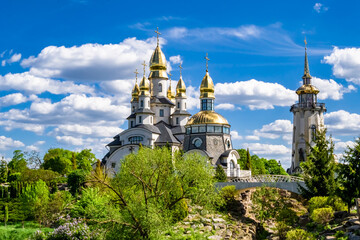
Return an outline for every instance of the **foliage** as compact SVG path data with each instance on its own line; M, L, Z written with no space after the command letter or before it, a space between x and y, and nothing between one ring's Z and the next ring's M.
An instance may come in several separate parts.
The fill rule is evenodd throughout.
M44 181L40 180L38 180L35 184L26 186L21 196L21 200L23 204L24 208L28 208L28 213L30 217L34 217L41 225L41 223L43 219L46 215L46 208L49 201L49 197L50 193L48 187Z
M251 171L252 175L260 175L267 174L269 173L265 167L265 162L268 161L264 158L260 158L256 155L252 155L251 160L251 164L252 168Z
M60 176L60 174L51 170L39 169L28 169L24 171L19 180L23 182L35 182L39 180L42 180L48 184L53 181L56 181Z
M337 192L344 202L346 202L348 206L348 211L350 214L350 209L354 204L354 198L360 197L360 138L357 138L354 147L348 147L342 159L342 163L338 167L338 172L337 170L338 175L337 179L339 183L339 188Z
M223 201L219 201L218 204L220 208L220 209L225 208L225 210L234 205L236 201L235 198L235 197L238 192L235 187L236 186L231 185L230 186L226 186L221 189L220 194L221 197Z
M286 239L286 235L287 233L290 229L290 228L285 222L281 221L277 222L276 223L276 235L278 236L279 240L284 240Z
M72 171L68 176L68 184L69 190L71 193L71 194L75 195L80 192L85 183L87 177L87 173L84 170L79 169Z
M2 219L2 221L5 217L5 206L9 207L8 208L8 220L9 222L13 222L22 221L26 219L26 212L24 208L23 210L23 206L20 200L18 199L2 199L4 200L0 200L0 219Z
M7 223L9 218L8 207L9 206L5 205L4 210L4 222L6 227L6 223Z
M15 150L13 153L13 157L11 161L8 164L8 166L10 173L22 172L23 171L26 169L27 169L27 163L25 158L25 154L20 150Z
M7 181L10 182L12 182L19 181L21 177L21 173L19 172L15 172L10 174L9 175Z
M3 183L7 181L8 175L8 167L7 162L3 159L1 160L0 161L0 183Z
M328 208L322 208L314 209L311 215L311 219L315 222L319 224L323 224L324 225L330 222L334 216L334 212L332 208L330 207L326 207Z
M309 233L302 229L293 229L295 230L290 230L286 235L286 240L309 240L316 239L311 235L313 234Z
M335 211L342 211L346 210L346 206L341 200L339 197L314 197L309 200L309 212L311 213L316 209L321 208L325 208L330 207Z
M250 170L251 168L251 158L249 150L249 148L247 148L246 155L246 159L245 166L244 170Z
M121 162L120 172L109 182L98 179L93 180L101 183L109 189L114 197L113 201L117 202L120 215L111 225L110 234L115 236L119 239L156 238L179 217L176 206L185 207L186 202L190 201L194 204L208 207L214 204L218 198L213 183L214 169L205 157L194 154L186 154L182 156L178 153L173 154L166 148L160 148L152 149L141 147L138 152L126 156Z
M18 223L14 224L10 223L5 227L4 226L0 226L0 240L22 240L27 239L33 235L34 233L40 229L39 224L37 224L33 222L26 222L22 223ZM52 229L48 228L42 228L41 230L46 233L52 231Z
M252 209L252 211L255 215L258 220L263 224L264 220L275 218L276 215L278 210L283 207L282 206L282 202L280 200L279 202L280 196L277 190L273 188L269 188L264 186L260 188L257 188L255 192L251 195L251 199L253 204Z
M280 163L273 159L271 159L265 162L265 167L267 170L269 174L278 175L288 175L281 165Z
M215 176L214 177L216 181L221 182L226 182L227 178L226 174L222 166L221 165L217 165L215 172Z
M309 145L310 151L309 155L307 157L307 161L301 163L301 167L303 171L304 181L306 185L306 188L299 186L301 192L304 197L308 199L315 196L330 196L334 195L335 190L336 186L334 177L335 163L333 151L334 151L334 145L331 139L326 139L326 129L321 131L317 131L316 138L314 141L315 145L313 146Z
M43 162L43 160L40 156L39 152L33 150L29 152L24 152L28 166L33 169L37 169L40 168Z

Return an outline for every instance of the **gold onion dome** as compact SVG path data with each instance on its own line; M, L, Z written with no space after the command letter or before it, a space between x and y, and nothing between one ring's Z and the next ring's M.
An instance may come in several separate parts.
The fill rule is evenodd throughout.
M184 82L181 76L180 77L180 78L177 84L176 89L176 97L186 97L186 87Z
M171 81L167 92L167 98L171 100L175 99L175 96L171 88Z
M132 97L131 101L138 101L138 98L140 91L139 87L137 83L135 83L135 85L132 91Z
M303 85L296 90L296 93L299 95L308 93L309 94L318 94L319 92L319 90L314 86L310 84L305 84Z
M209 124L210 124L229 125L228 121L222 116L219 114L213 111L200 111L191 117L188 122L187 125Z
M149 94L149 83L145 76L144 75L140 83L140 95L144 96L148 96Z
M166 71L167 67L165 66L167 65L165 56L162 51L159 45L157 45L152 55L149 63L150 67L150 73L149 78L168 78Z
M214 93L214 84L212 79L210 76L208 71L206 69L206 73L201 83L200 88L200 98L210 98L214 99L215 98Z

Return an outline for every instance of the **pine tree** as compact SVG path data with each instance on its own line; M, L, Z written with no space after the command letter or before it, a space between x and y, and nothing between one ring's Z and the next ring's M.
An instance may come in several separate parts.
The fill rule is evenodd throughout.
M251 168L251 158L249 150L249 148L247 148L246 162L245 169L246 170L250 170Z
M8 207L6 203L5 207L4 211L5 209L4 217L4 219L5 227L8 221Z
M355 142L355 147L348 147L344 155L341 163L338 168L338 177L337 179L339 183L338 194L343 201L347 203L348 207L348 211L350 214L350 209L354 204L354 198L360 197L360 137Z
M334 175L335 165L335 161L333 152L334 150L334 145L331 139L326 139L326 129L317 132L313 147L312 145L308 145L310 149L309 154L306 161L300 164L302 169L306 188L299 186L301 192L304 197L309 198L316 196L330 196L334 195L336 186L335 181Z
M72 154L72 166L73 170L76 170L77 168L77 161L74 151Z
M226 174L222 166L218 165L217 166L215 172L215 176L213 177L217 180L216 181L220 182L224 182L228 179L227 178Z

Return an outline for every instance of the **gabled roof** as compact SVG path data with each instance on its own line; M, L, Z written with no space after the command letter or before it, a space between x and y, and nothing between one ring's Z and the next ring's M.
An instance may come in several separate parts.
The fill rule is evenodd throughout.
M174 127L171 129L173 134L175 135L180 134L184 134L185 132L185 127L183 126L178 126Z
M154 115L155 114L152 110L145 108L140 108L135 112L138 113L144 113L153 114Z
M130 129L139 128L141 128L146 129L154 133L161 134L161 133L158 127L153 125L147 124L139 124L141 125L137 125L134 127Z
M126 118L128 119L132 118L136 118L136 114L134 113L130 115Z
M171 128L171 126L167 124L163 121L161 121L155 125L160 130L161 134L160 135L155 142L156 143L175 143L180 144L180 143L177 139L173 134Z
M155 96L151 98L151 103L165 104L173 106L175 106L175 105L172 101L165 97L157 97Z
M184 110L176 110L175 112L170 115L183 115L190 116L192 115L188 112Z

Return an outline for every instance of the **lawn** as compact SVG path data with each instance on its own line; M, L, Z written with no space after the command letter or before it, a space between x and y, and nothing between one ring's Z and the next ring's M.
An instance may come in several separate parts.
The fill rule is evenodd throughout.
M36 230L40 230L39 224L32 222L25 222L24 224L24 228L22 228L22 223L8 223L6 227L5 227L3 222L1 222L0 231L0 240L24 240L31 236ZM40 229L44 232L49 232L53 230L54 229L48 228L42 228Z

